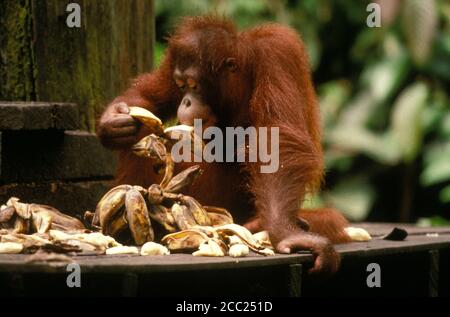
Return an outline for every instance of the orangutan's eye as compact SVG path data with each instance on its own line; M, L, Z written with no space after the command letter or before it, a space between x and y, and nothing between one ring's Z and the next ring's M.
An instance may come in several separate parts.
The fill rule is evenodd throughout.
M188 85L190 89L195 90L197 90L198 86L196 81L194 79L190 78L188 78L187 81L187 85Z
M177 86L181 89L184 89L186 85L184 81L180 79L175 79L175 82Z

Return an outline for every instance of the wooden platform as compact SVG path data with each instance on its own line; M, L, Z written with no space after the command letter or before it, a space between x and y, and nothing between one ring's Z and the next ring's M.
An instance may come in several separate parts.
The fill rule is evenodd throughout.
M238 259L228 257L216 258L194 257L190 255L180 254L161 257L121 256L75 256L62 261L52 262L30 261L30 255L0 255L0 295L31 295L37 293L43 295L140 295L145 296L166 295L180 296L217 295L324 296L336 295L341 296L408 296L412 295L425 296L450 295L450 228L416 228L412 226L387 224L358 224L368 230L374 238L371 242L353 243L335 246L343 258L341 270L335 275L326 279L309 275L305 272L311 265L313 257L308 253L267 257L254 255ZM81 269L81 288L68 288L66 284L67 266L70 261L79 264ZM372 262L380 265L381 288L368 288L366 281L369 274L366 267ZM391 231L395 225L408 230L410 236L404 241L382 241L380 237Z

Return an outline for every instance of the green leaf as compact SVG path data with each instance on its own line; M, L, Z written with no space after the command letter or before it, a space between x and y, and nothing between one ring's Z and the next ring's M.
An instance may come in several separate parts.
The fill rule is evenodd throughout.
M441 183L450 180L450 142L445 143L435 143L430 145L425 149L424 154L424 168L420 177L420 181L423 186L429 186Z
M400 153L397 145L393 138L388 134L378 135L364 128L341 127L333 129L326 134L326 141L331 143L333 147L346 151L352 151L358 153L363 153L374 160L384 164L393 165L399 161Z
M369 65L363 72L361 76L360 82L362 89L353 99L342 112L338 123L344 127L352 126L357 127L362 127L366 125L369 120L374 114L379 113L379 108L384 105L389 98L396 92L398 88L404 81L409 70L409 65L407 57L401 50L396 50L395 52L391 52L387 57L374 64Z
M439 195L440 199L443 203L450 203L450 185L447 186L441 190Z
M314 194L316 195L307 195L307 197L305 197L304 201L302 204L302 208L305 209L315 209L322 208L326 205L325 204L322 198L319 194Z
M334 169L341 172L348 172L352 165L354 160L354 153L344 152L346 151L340 151L333 147L327 147L325 153L325 164L327 170Z
M395 103L391 119L392 127L391 129L393 137L399 148L403 161L410 162L415 159L421 147L423 138L422 123L422 117L423 110L426 105L426 101L429 93L428 87L424 84L419 82L420 83L415 83L404 90Z
M409 0L404 2L402 18L402 25L410 52L415 63L420 66L427 62L431 52L432 46L436 33L438 21L437 8L435 0Z
M322 85L318 88L320 99L320 109L322 117L322 122L327 125L335 121L338 117L339 112L346 101L347 101L350 94L350 86L349 82L342 80L332 81Z
M352 179L345 179L337 185L330 191L325 193L324 195L327 205L331 205L344 213L351 221L362 221L367 217L373 204L375 197L375 192L367 179L363 177L355 177Z
M396 92L398 88L403 82L408 72L409 68L408 58L401 49L396 49L381 60L364 71L361 78L362 85L363 85L369 88L370 94L375 101L379 103L383 103ZM399 43L397 40L391 37L386 40L395 42L390 46L395 46Z
M424 218L419 218L417 222L417 225L420 227L431 227L446 226L450 225L450 221L440 216L432 216L434 217Z

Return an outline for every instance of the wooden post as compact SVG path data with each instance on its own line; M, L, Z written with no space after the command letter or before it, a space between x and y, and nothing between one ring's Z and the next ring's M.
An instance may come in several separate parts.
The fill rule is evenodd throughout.
M102 110L105 104L127 87L130 79L140 73L148 71L152 68L154 35L154 11L153 0L16 0L14 1L0 1L0 70L0 100L17 101L44 101L77 103L79 107L81 127L93 131L96 117ZM81 28L71 28L65 23L70 12L65 11L69 3L76 3L80 5Z
M292 297L301 297L302 273L302 265L300 264L290 264L289 267L289 296Z
M431 249L433 250L429 250L429 258L430 262L429 275L429 296L432 297L438 297L439 295L439 261L439 250L435 249Z

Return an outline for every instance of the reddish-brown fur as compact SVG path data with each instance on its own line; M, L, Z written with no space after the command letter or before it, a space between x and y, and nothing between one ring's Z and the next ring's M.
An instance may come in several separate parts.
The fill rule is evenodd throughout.
M214 89L210 89L214 95L208 97L214 102L213 108L219 119L218 126L233 126L280 127L280 169L274 174L262 174L259 170L259 164L215 163L203 164L204 172L200 180L195 183L190 192L204 204L221 206L229 209L240 223L245 223L252 217L257 217L248 227L255 230L264 229L270 231L272 242L276 245L280 244L277 250L310 249L316 254L325 253L325 258L320 258L321 263L316 262L316 267L329 267L333 272L339 264L338 257L322 236L334 243L348 242L349 238L343 230L347 223L340 214L332 210L298 210L305 194L317 192L322 182L324 168L318 106L304 46L297 33L288 27L275 24L270 24L238 32L229 21L212 17L185 18L169 41L169 46L161 66L154 72L140 76L124 94L114 100L112 104L123 101L129 105L144 107L164 118L174 114L183 96L173 81L174 68L178 65L198 64ZM133 155L128 148L120 149L120 164L117 179L119 183L138 184L146 187L158 180L147 161ZM227 57L236 57L238 71L234 73L220 71ZM297 222L299 216L309 222L311 231L321 236L303 233L300 237ZM142 127L136 140L149 132ZM180 164L179 169L185 168L186 164Z

